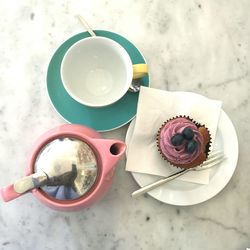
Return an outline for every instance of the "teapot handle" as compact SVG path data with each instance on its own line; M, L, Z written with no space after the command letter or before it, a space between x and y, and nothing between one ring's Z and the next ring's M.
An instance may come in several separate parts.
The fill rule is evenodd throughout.
M2 197L2 199L6 202L10 201L17 198L23 194L24 193L17 193L14 188L14 184L11 184L5 187L0 189L0 193Z

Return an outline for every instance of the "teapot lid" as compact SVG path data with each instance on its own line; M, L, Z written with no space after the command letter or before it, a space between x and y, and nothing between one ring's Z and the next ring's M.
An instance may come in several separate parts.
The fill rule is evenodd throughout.
M36 158L34 165L34 171L45 174L47 178L37 185L43 188L41 189L53 197L61 200L78 198L88 192L94 184L97 178L98 173L97 160L93 151L89 145L80 139L65 136L65 137L56 138L48 143L41 149Z

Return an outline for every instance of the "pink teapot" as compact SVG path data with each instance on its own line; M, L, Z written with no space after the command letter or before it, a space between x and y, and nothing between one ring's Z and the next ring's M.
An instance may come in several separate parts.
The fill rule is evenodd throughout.
M25 177L5 187L0 189L2 199L7 202L16 198L26 193L30 192L42 202L51 208L63 211L75 211L89 206L99 200L108 190L112 182L115 166L126 150L126 145L121 141L116 140L102 139L99 133L89 128L80 125L66 124L50 130L41 136L36 142L28 159L28 163L25 170Z

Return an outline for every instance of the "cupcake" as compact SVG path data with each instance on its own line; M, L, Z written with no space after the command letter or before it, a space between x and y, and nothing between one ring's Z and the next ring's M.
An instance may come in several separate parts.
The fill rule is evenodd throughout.
M195 167L201 164L206 160L208 155L211 138L210 134L208 130L205 126L193 121L190 117L181 116L180 117L176 117L169 120L164 123L159 130L157 136L157 144L159 151L164 159L168 161L171 165L182 168L190 168Z

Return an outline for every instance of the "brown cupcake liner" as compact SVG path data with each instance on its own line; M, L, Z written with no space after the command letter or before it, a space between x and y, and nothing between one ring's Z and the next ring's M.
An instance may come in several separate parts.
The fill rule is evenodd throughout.
M171 166L183 169L186 169L196 167L200 165L205 161L206 161L208 156L211 151L210 149L211 147L211 137L212 139L210 132L206 126L199 123L193 119L189 116L181 115L177 115L179 116L176 116L167 120L162 124L157 133L156 139L157 143L157 147L159 152L163 159L170 163ZM209 142L206 145L205 152L204 152L200 154L204 154L204 158L203 160L199 159L201 161L197 164L192 166L192 164L202 155L200 155L190 163L186 164L175 164L168 160L166 156L163 153L160 146L160 135L161 131L166 124L167 123L172 120L176 119L177 118L185 118L189 120L194 123L197 127L198 128L203 127L207 130L209 138Z

